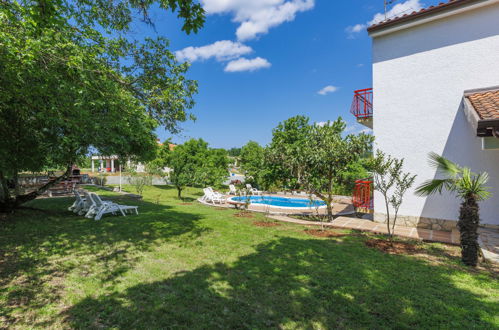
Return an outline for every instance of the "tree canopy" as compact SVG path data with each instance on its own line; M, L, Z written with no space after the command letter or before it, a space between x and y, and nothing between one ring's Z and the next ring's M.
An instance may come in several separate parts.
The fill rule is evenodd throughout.
M149 9L153 6L176 12L184 21L183 30L188 33L197 31L204 23L204 12L200 5L191 0L127 0L120 1L94 0L40 0L36 1L0 1L0 103L0 140L5 142L0 145L0 210L9 209L35 197L57 181L51 183L28 195L13 196L6 183L10 177L17 186L17 175L23 171L39 171L48 166L66 168L66 176L72 164L92 150L108 155L113 154L143 160L154 159L156 145L155 128L161 126L174 133L179 131L178 123L194 117L187 111L194 106L193 96L197 91L197 82L184 78L189 64L178 63L173 53L168 50L168 40L161 36L134 41L130 33L132 21L140 20L150 25Z
M241 167L246 177L246 181L249 183L253 183L259 186L262 184L262 178L265 172L264 165L264 155L265 149L256 142L254 141L250 141L242 147L240 156L241 162Z
M280 123L273 131L273 135L272 140L268 147L266 155L266 162L270 175L270 180L281 184L290 189L298 189L302 183L302 177L306 145L311 132L311 127L308 117L299 115L288 119Z
M201 139L191 139L183 144L176 146L170 156L169 167L173 170L170 175L170 180L177 189L179 199L183 190L186 186L208 186L221 184L224 178L228 177L228 159L226 150L220 149L212 149L208 147L208 143Z
M266 174L267 179L283 185L292 189L303 189L325 201L328 208L328 218L332 220L332 210L331 205L337 186L345 185L348 180L354 180L352 174L365 172L357 168L361 157L370 151L373 140L373 136L366 134L345 134L346 123L340 118L333 122L329 121L323 125L311 124L306 116L295 116L279 124L274 130L271 144L267 147L265 160Z

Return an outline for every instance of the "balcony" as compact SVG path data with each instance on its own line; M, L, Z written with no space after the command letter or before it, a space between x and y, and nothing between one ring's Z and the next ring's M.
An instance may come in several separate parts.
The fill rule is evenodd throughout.
M373 91L372 87L367 89L356 90L354 93L354 97L351 108L351 113L357 118L357 122L372 129L373 127Z

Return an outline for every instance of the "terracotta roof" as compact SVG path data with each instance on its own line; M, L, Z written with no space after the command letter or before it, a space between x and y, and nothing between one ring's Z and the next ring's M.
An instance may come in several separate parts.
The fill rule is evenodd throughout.
M466 95L466 96L471 103L473 107L478 114L481 120L499 120L499 89L494 89L496 90L491 90L478 92Z
M449 1L441 3L435 6L431 6L427 8L424 8L419 11L415 11L411 13L400 16L394 17L387 20L373 25L368 28L369 33L370 32L407 21L413 20L440 12L448 10L464 5L476 2L480 2L484 0L449 0Z

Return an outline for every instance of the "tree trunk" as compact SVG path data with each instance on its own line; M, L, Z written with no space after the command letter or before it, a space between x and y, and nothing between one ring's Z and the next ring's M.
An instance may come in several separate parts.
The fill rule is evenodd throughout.
M392 240L393 236L393 234L391 230L390 223L390 214L388 198L385 192L384 195L386 210L386 221L388 234L390 241Z
M181 199L181 196L182 188L177 186L177 188L178 198Z
M478 263L479 249L478 239L479 211L479 207L475 196L468 196L461 204L458 226L460 233L462 259L463 263L469 266L475 267Z
M16 197L20 195L19 177L17 169L15 169L13 177L14 187L14 196Z
M331 203L328 199L327 204L327 210L328 222L332 222L333 220L333 212L331 204Z
M3 201L5 201L10 198L10 195L6 180L2 171L0 171L0 203Z

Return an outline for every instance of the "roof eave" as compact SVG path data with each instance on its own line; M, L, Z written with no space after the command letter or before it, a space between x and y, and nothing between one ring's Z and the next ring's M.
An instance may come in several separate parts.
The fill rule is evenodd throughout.
M434 8L421 11L408 15L371 26L367 30L370 36L374 38L380 36L404 29L424 24L429 22L458 14L463 12L494 4L499 3L499 0L458 0L456 1L437 6Z

